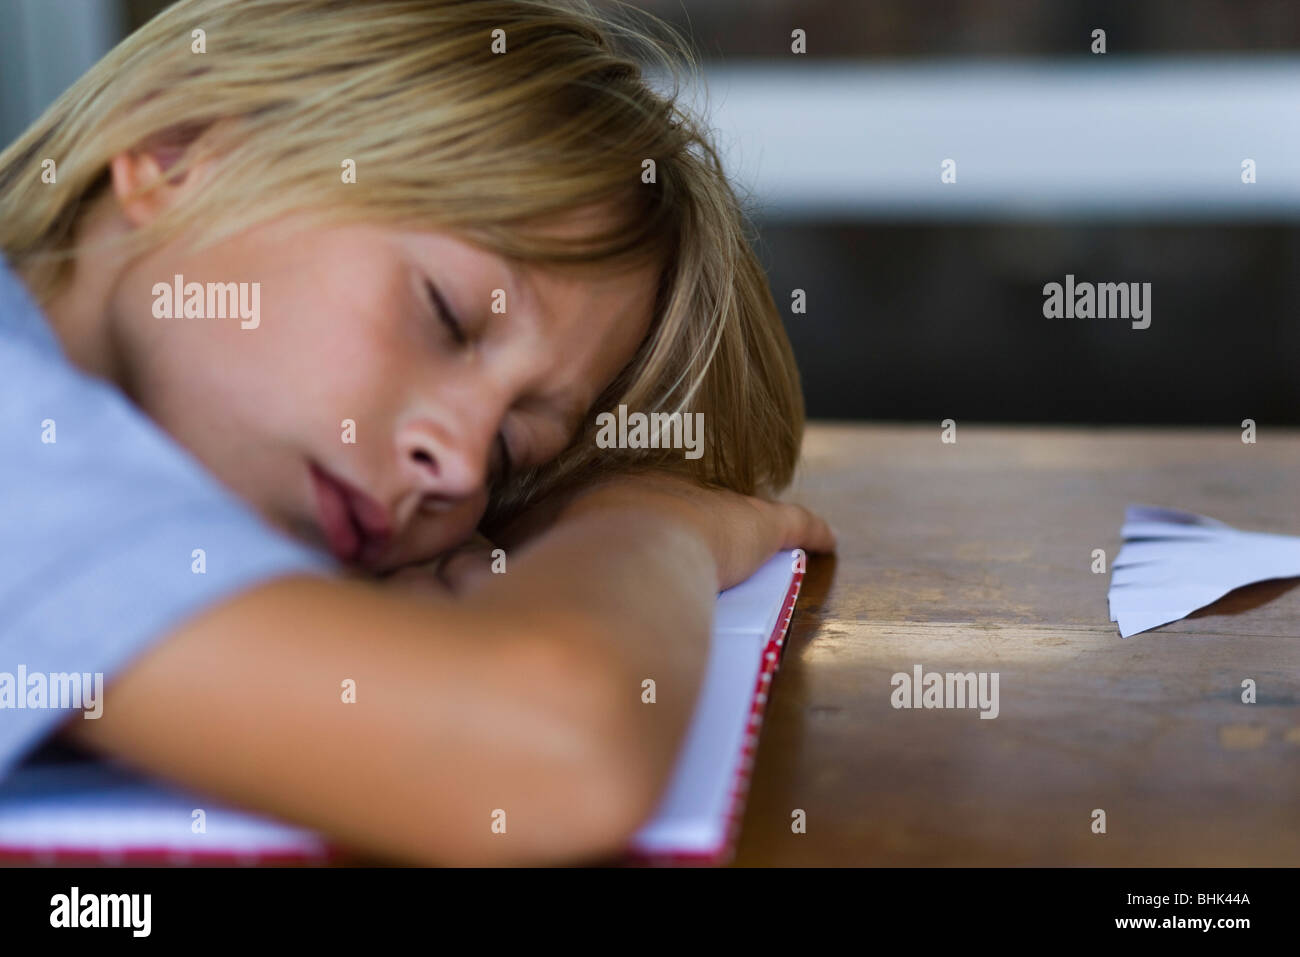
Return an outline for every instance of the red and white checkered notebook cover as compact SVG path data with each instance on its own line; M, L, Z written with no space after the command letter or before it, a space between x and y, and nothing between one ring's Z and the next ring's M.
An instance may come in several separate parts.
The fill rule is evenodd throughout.
M636 835L627 863L724 865L730 859L742 817L761 725L772 682L781 660L785 639L804 574L806 558L801 550L779 553L746 582L718 596L709 660L695 715L666 793L650 822Z

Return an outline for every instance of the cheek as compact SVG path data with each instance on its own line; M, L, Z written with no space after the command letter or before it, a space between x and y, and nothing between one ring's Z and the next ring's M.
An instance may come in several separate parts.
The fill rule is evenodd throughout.
M222 389L238 393L228 396L231 406L250 418L249 425L292 432L292 437L310 444L344 442L345 420L355 423L356 440L375 440L392 420L387 410L400 384L409 378L413 352L394 341L399 309L382 301L359 302L353 289L274 284L265 292L262 326L223 344Z
M259 327L242 330L237 320L157 319L145 328L149 347L141 354L137 399L148 414L246 498L254 502L297 501L300 464L304 456L329 462L352 456L358 445L375 458L366 471L377 470L392 429L392 393L409 373L402 367L413 351L394 348L384 331L382 310L361 311L311 290L271 284L264 286ZM151 318L151 298L121 304Z

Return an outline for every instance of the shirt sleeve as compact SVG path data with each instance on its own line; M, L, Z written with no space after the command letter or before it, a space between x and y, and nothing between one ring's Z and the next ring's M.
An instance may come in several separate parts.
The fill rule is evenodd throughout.
M0 322L0 783L21 759L77 712L87 721L106 707L101 690L138 655L202 610L270 578L296 574L331 574L339 570L333 559L274 530L116 389L79 371L60 353Z

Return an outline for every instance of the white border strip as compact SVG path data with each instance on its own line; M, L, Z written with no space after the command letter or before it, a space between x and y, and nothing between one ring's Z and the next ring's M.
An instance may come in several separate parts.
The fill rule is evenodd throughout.
M1053 217L1120 218L1157 215L1176 218L1277 219L1300 217L1300 57L1138 59L1101 55L1070 60L943 61L877 65L759 61L706 68L707 101L691 90L684 99L706 108L730 174L753 193L762 214L774 218L842 218L1007 219ZM957 183L940 183L940 163L948 157L957 161ZM1242 184L1240 164L1248 157L1257 163L1257 183Z

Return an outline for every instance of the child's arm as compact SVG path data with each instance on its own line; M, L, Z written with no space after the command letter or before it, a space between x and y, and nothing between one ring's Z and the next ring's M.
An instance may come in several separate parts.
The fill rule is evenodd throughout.
M408 596L367 583L303 578L272 582L210 610L172 634L110 684L102 719L70 721L73 739L200 790L307 825L366 851L421 863L544 862L617 852L654 808L691 715L707 649L712 608L719 581L753 568L782 544L820 545L822 532L783 506L759 514L739 496L698 492L671 500L613 490L586 496L566 517L510 559L508 571L460 600ZM727 523L764 526L719 554ZM656 679L657 704L641 703L643 679ZM341 703L343 681L356 681L356 704ZM492 833L493 812L506 811L506 834Z

